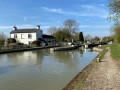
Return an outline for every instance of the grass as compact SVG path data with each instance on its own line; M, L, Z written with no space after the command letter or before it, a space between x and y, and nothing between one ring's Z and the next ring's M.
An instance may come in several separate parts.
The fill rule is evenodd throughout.
M104 56L107 51L108 51L105 47L103 50L103 52L97 57L101 60Z
M114 44L110 46L111 50L111 55L114 59L119 60L120 60L120 44Z
M119 68L120 66L120 44L112 44L114 45L110 45L111 53L112 58L116 60L118 64Z

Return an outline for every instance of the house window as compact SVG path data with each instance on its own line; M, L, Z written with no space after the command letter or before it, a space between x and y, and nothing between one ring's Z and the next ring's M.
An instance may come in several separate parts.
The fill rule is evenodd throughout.
M32 39L32 34L28 34L28 39Z
M22 33L21 35L21 39L24 39L24 35Z
M17 38L17 34L14 34L14 38Z

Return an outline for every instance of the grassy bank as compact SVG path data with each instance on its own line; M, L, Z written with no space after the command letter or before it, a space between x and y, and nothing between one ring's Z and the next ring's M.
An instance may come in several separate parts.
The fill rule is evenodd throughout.
M104 45L100 48L104 50L103 51L99 56L98 58L99 58L100 60L104 57L105 53L109 50L105 49L111 45Z
M112 44L114 45L110 45L111 53L112 58L114 59L118 62L119 68L120 66L120 44Z

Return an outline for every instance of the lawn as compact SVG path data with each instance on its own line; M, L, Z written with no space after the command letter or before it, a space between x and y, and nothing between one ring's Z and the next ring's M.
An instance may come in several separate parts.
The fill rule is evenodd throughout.
M119 61L120 61L120 44L112 44L114 45L110 45L111 52L111 56L115 59Z

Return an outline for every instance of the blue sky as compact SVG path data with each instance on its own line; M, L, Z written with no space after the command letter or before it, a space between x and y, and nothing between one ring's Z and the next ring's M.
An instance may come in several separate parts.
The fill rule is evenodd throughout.
M89 34L93 36L97 36L101 37L110 35L110 28L113 23L108 21L107 19L108 13L108 7L107 9L108 0L0 0L0 32L3 32L9 36L10 31L12 31L13 24L14 25L15 25L19 28L35 28L37 24L38 25L41 25L41 29L42 29L44 33L47 33L47 29L51 26L55 26L57 27L62 26L64 21L68 19L72 19L76 20L79 24L79 31L82 31L84 34L85 35Z

